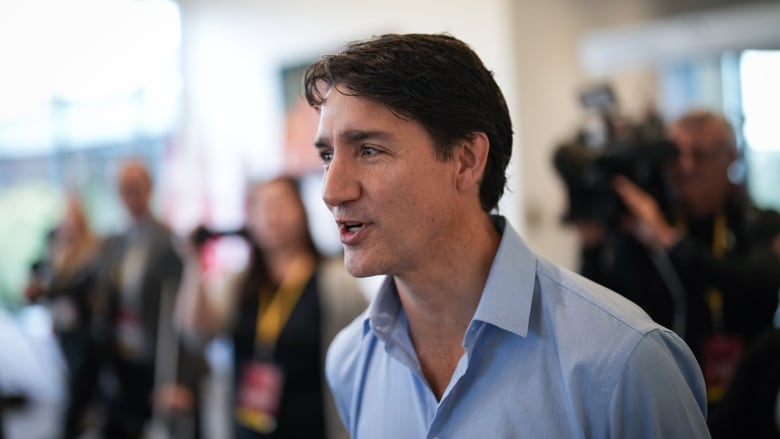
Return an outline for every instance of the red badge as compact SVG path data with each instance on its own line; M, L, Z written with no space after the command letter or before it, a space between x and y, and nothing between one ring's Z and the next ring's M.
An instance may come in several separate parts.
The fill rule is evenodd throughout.
M259 432L268 433L274 431L277 425L276 418L282 393L284 377L283 371L276 365L266 362L256 361L246 365L238 388L237 399L237 407L235 415L238 422L246 427Z
M712 403L720 400L724 394L728 385L741 358L743 345L739 337L718 334L710 337L705 341L703 364L703 372L707 389L707 393L708 401Z

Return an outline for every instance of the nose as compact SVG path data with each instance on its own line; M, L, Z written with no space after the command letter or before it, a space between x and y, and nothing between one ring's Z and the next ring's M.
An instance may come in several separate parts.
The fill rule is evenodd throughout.
M354 161L347 156L335 154L334 155L323 176L322 197L327 206L332 209L343 205L359 198L361 194L361 189L359 173L354 164Z
M688 174L692 172L695 167L695 162L694 158L691 153L685 151L681 151L674 163L676 169L679 173L684 174Z

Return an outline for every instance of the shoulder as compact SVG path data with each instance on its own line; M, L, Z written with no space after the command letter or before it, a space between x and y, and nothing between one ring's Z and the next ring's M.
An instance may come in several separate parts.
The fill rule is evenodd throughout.
M586 365L601 370L605 383L611 379L614 384L627 370L651 376L684 371L684 381L697 379L699 373L696 360L685 342L671 330L656 323L637 305L615 292L572 272L548 263L540 263L538 272L539 280L539 298L537 322L538 331L546 331L558 348L561 366L565 369Z
M339 332L330 344L325 357L325 377L333 398L334 403L344 425L351 431L352 413L355 402L359 401L358 390L365 369L368 365L367 360L375 340L373 333L364 329L366 324L365 311Z
M118 233L103 236L99 241L98 246L99 262L102 264L112 263L117 259L123 250L124 234Z
M656 330L643 335L622 366L608 382L610 430L618 437L708 437L706 419L708 406L704 381L701 371L693 355L686 345L672 331Z
M580 393L587 390L592 396L589 408L593 415L603 417L607 412L606 427L618 437L698 437L706 429L705 418L707 403L703 378L698 363L685 342L672 331L656 323L637 305L613 291L562 268L540 260L538 271L538 297L536 324L548 341L556 346L557 361L563 375L572 378L570 385Z
M780 212L770 209L760 208L751 204L745 211L746 222L752 237L757 241L770 240L780 234Z
M569 313L575 313L581 316L571 323L581 325L585 329L593 331L603 330L609 332L619 329L619 332L630 334L633 339L637 340L647 333L659 329L665 329L653 321L645 311L641 309L638 305L612 290L571 271L543 260L539 259L537 274L542 301L550 307L560 307L559 311L565 311Z
M325 317L323 323L323 336L326 342L330 342L342 328L349 324L352 320L367 308L367 300L360 285L355 278L346 273L342 259L333 257L323 260L318 268L317 285L321 308Z
M342 389L353 389L352 382L357 376L361 365L361 359L365 356L360 354L365 351L373 338L371 331L365 331L365 314L361 313L337 334L328 348L325 365L327 379L337 397L343 397Z
M150 218L150 228L152 232L156 237L173 246L178 245L179 238L168 225L156 218Z

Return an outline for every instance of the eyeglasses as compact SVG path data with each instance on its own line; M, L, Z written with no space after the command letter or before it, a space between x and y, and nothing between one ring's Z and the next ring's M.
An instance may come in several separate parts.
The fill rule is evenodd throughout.
M709 151L696 150L689 152L685 153L681 152L678 156L678 160L688 158L696 163L703 163L712 161L722 155L723 151Z
M727 148L718 145L713 148L709 147L693 147L689 149L683 149L685 148L678 149L677 162L686 159L691 161L695 164L703 164L712 162L721 157L725 154Z

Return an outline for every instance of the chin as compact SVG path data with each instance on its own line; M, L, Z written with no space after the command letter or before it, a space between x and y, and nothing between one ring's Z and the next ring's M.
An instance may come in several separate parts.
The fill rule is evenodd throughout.
M344 262L346 270L352 277L361 278L383 274L384 272L371 261L369 257L351 252L347 250L344 256Z
M363 278L381 274L373 270L370 270L361 264L354 264L346 263L345 266L347 272L352 276L358 278Z

